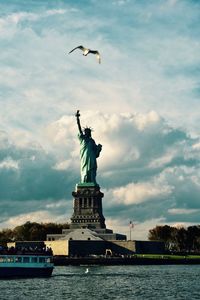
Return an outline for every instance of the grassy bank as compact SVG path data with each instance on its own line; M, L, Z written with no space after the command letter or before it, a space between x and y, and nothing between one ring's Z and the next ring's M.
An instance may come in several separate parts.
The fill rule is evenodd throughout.
M185 255L169 254L137 254L133 256L136 257L141 258L158 259L200 259L200 255Z

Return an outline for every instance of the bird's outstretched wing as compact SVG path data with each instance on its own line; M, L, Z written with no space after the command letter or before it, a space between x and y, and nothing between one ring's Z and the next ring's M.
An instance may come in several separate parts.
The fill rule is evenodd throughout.
M101 61L101 57L98 51L97 50L96 56L99 63L100 65Z
M100 65L101 61L101 57L99 51L95 50L90 50L89 53L95 54L97 59Z
M78 46L73 49L69 52L69 54L74 51L74 50L79 49L83 51L84 51L85 48L81 45L79 46Z

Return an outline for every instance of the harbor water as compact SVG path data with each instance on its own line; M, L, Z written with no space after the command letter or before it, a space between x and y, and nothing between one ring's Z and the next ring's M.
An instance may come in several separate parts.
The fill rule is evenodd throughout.
M48 278L20 279L4 280L0 280L0 285L1 291L0 296L0 300L21 300L25 299L34 300L42 300L81 299L85 300L112 299L155 299L153 300L162 299L191 299L200 299L200 265L162 265L160 266L56 266L53 272L52 277Z

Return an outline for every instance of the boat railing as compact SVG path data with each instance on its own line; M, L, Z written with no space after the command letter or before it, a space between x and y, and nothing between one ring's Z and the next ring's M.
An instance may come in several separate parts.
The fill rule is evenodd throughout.
M3 263L49 263L53 263L53 261L52 256L44 256L28 255L5 255L0 254L0 264Z

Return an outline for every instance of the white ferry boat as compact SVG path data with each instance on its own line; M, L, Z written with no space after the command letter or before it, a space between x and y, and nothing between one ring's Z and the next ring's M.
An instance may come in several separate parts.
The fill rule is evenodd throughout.
M42 254L38 254L34 253L35 254L23 254L17 255L13 254L0 254L0 277L1 279L6 278L12 278L21 277L25 278L32 277L50 277L52 273L54 265L53 264L53 259L52 261L53 256L49 255Z

